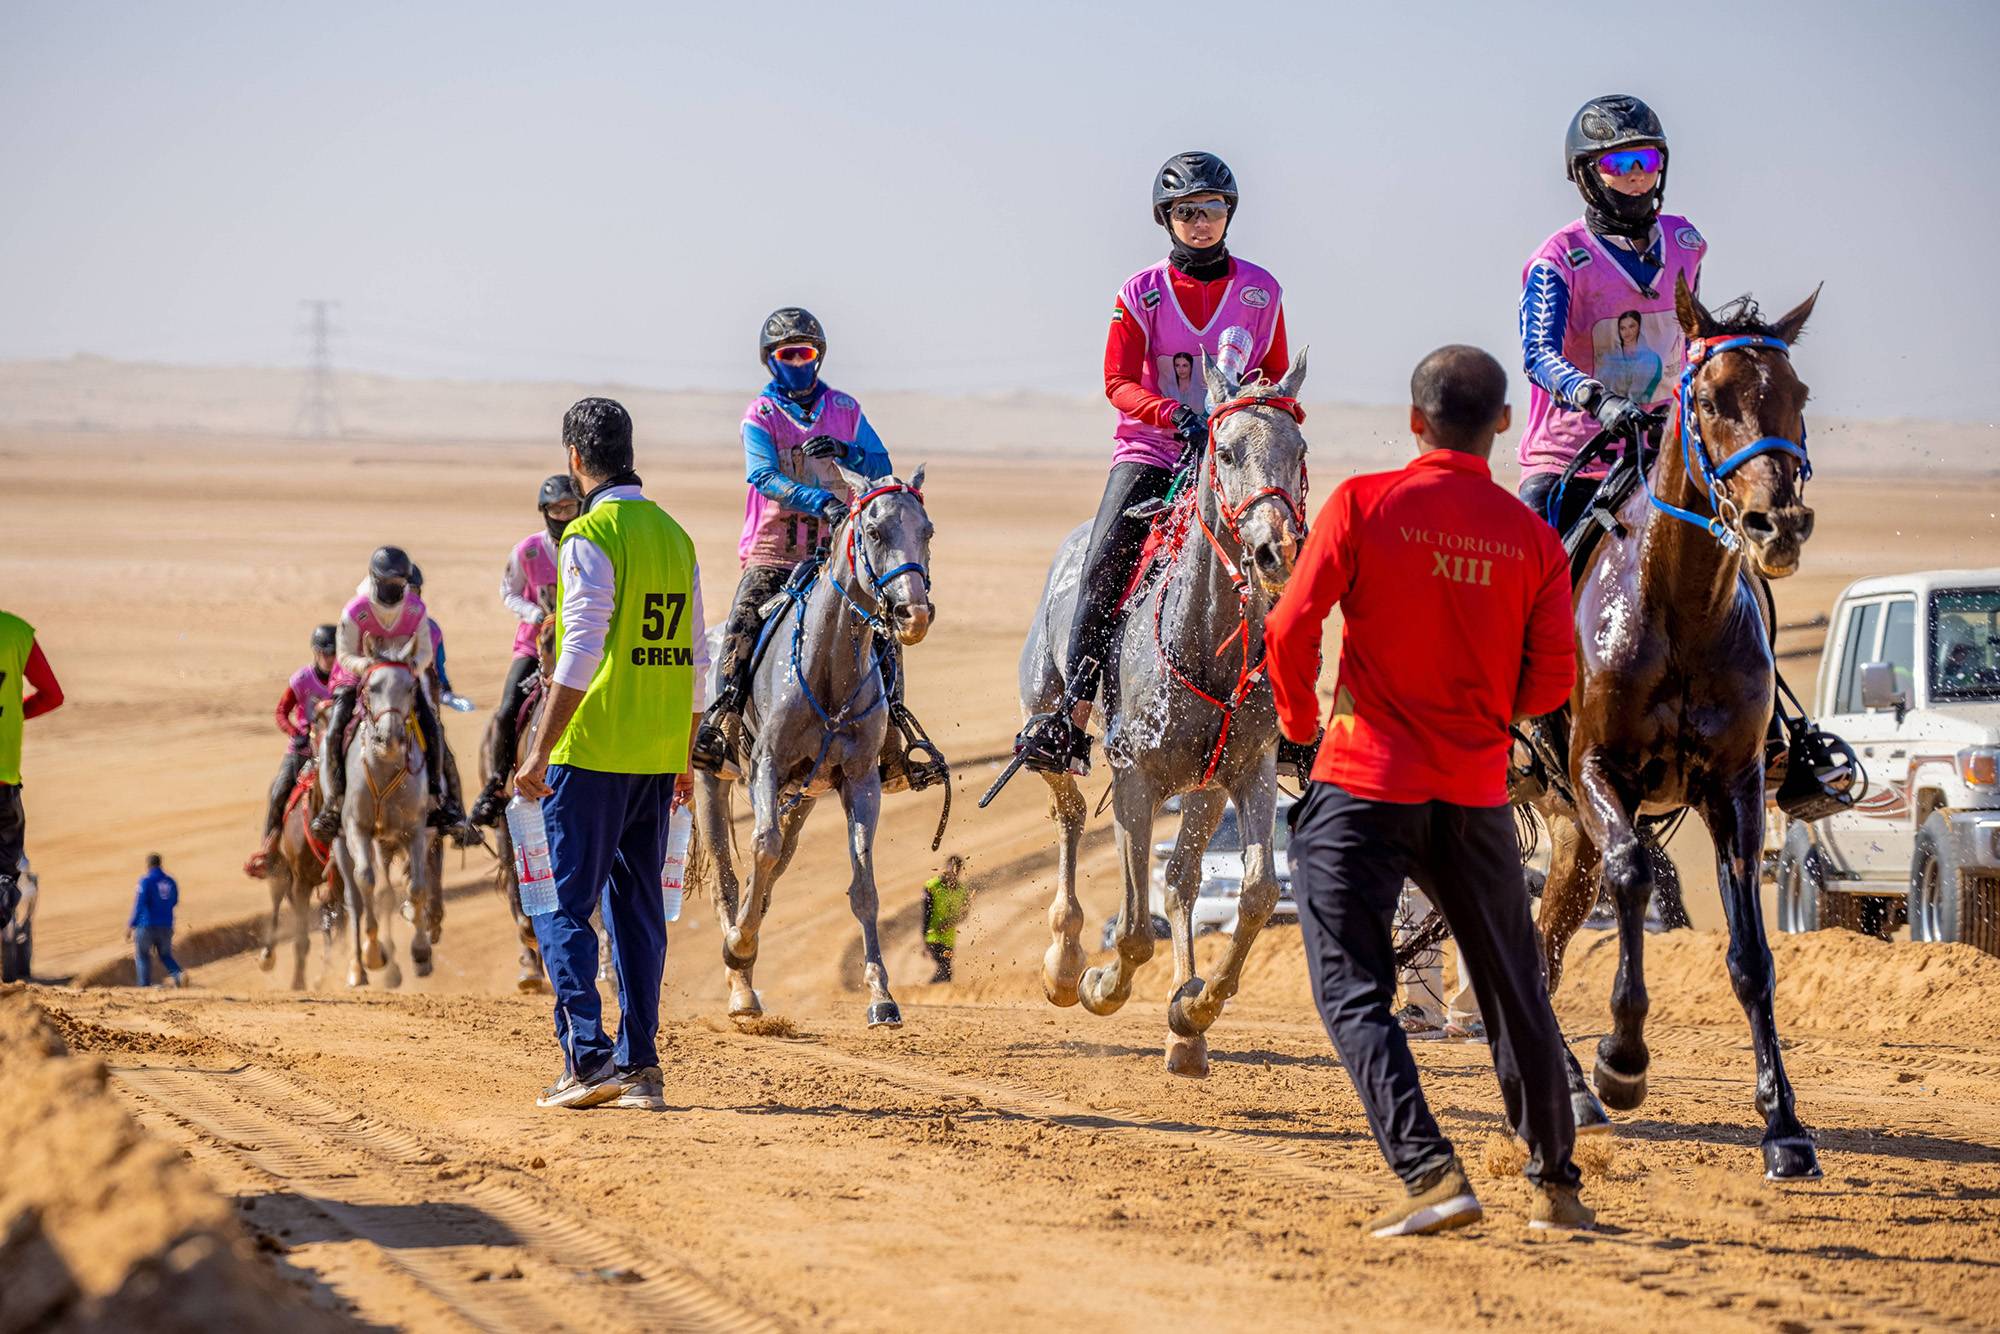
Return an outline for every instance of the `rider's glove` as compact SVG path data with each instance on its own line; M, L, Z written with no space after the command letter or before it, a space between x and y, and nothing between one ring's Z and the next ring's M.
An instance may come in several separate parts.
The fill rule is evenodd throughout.
M1588 408L1606 431L1619 438L1626 438L1637 435L1648 423L1648 413L1631 399L1600 389L1592 398Z
M848 506L846 502L837 497L829 496L822 504L819 511L821 518L830 525L837 525L848 513Z
M818 434L807 439L802 446L802 451L807 458L816 459L836 459L843 456L847 448L846 444L830 434Z
M1177 439L1194 452L1198 452L1206 445L1208 437L1208 425L1205 419L1193 409L1181 404L1174 409L1170 419Z

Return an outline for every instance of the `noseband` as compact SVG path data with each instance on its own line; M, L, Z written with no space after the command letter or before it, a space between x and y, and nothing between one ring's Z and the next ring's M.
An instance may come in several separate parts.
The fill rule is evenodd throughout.
M1699 420L1693 406L1693 383L1700 369L1715 356L1740 348L1766 347L1789 357L1788 343L1767 335L1735 335L1689 341L1686 364L1679 381L1675 412L1688 473L1700 480L1711 510L1709 518L1662 500L1652 489L1647 469L1640 469L1651 505L1679 520L1704 529L1731 553L1741 548L1742 541L1732 521L1725 522L1725 511L1733 517L1738 509L1727 495L1717 496L1717 486L1755 457L1772 453L1785 453L1799 460L1802 482L1813 475L1802 432L1800 441L1770 436L1762 437L1713 465L1700 435Z

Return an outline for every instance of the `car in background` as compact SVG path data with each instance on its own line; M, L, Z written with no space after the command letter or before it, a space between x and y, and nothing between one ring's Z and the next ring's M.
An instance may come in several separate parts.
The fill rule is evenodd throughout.
M1232 932L1236 929L1242 881L1242 837L1234 803L1227 805L1202 859L1200 886L1192 913L1195 935L1216 931ZM1296 924L1299 916L1293 897L1288 852L1291 832L1288 815L1295 798L1280 791L1277 799L1273 852L1274 870L1280 894L1267 925ZM1166 912L1165 866L1176 844L1172 837L1154 843L1149 888L1149 904L1155 938L1166 939L1171 935ZM1116 943L1116 914L1104 924L1102 947L1109 949ZM1165 809L1178 810L1178 800L1170 800Z

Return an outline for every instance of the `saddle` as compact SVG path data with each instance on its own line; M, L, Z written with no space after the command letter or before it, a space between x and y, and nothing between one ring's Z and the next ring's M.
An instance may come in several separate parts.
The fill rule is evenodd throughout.
M1587 509L1561 537L1569 560L1572 585L1580 580L1597 545L1606 533L1624 534L1625 530L1617 515L1641 484L1641 468L1649 467L1658 450L1656 445L1642 441L1637 451L1625 447L1625 440L1605 430L1593 438L1566 466L1551 494L1550 509L1559 510L1562 494L1583 469L1600 460L1609 459L1613 462L1608 474L1600 484ZM1555 522L1554 514L1544 516Z
M283 821L288 821L294 810L307 800L309 795L317 785L318 771L317 761L309 761L302 766L283 808ZM309 815L303 822L304 839L310 851L323 863L328 857L331 846L313 836Z

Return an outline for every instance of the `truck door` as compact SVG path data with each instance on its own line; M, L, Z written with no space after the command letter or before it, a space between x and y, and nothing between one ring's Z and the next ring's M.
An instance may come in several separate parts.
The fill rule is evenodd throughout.
M1893 711L1868 711L1862 707L1860 665L1879 660L1886 611L1893 601L1914 602L1881 596L1849 602L1842 607L1831 640L1838 652L1828 713L1818 721L1821 726L1845 738L1861 758L1870 781L1868 793L1854 808L1819 821L1815 827L1818 842L1829 857L1836 873L1858 878L1904 877L1907 873L1909 834L1903 834L1904 851L1897 857L1885 841L1898 817L1907 825L1904 799L1887 779L1890 750L1904 749L1895 744L1896 725ZM1906 757L1902 777L1907 778Z

